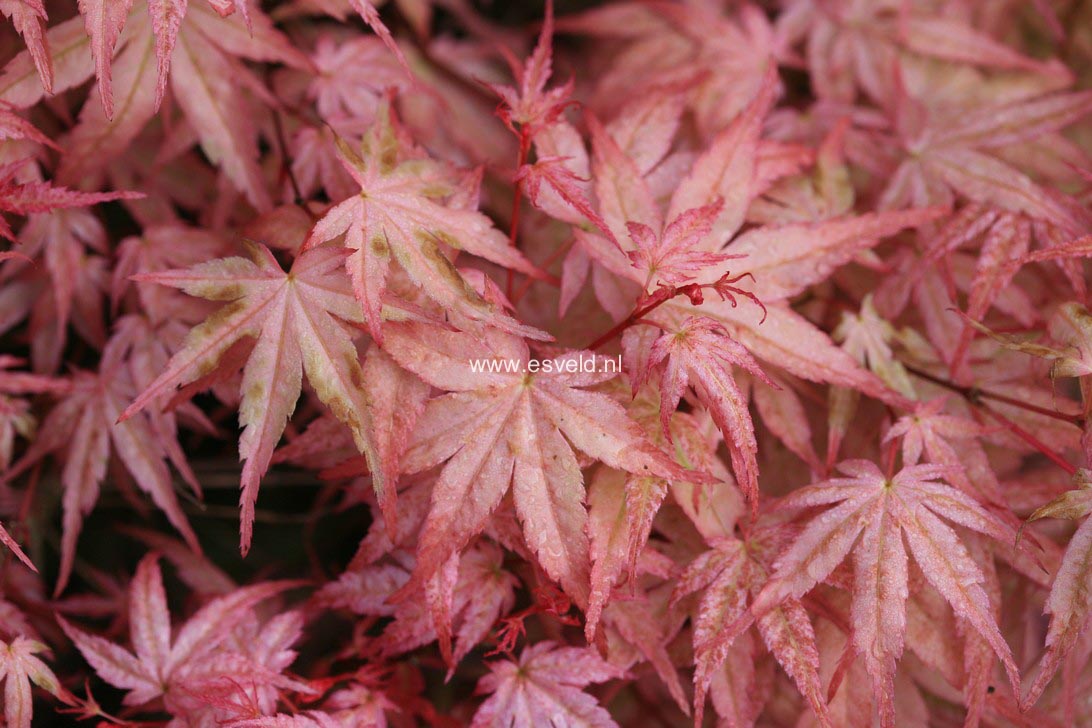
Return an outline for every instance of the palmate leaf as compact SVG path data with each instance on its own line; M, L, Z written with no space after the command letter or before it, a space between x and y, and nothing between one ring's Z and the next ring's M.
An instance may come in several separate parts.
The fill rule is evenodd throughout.
M597 101L606 107L633 98L633 80L639 77L646 88L685 83L694 87L690 102L701 134L711 136L732 121L749 103L762 94L768 82L767 74L775 64L774 55L778 40L766 15L756 5L742 5L737 13L723 13L717 8L700 5L680 5L664 2L619 2L559 20L559 27L598 38L621 39L629 47L613 67L598 75Z
M969 113L962 108L940 105L932 109L929 97L914 97L896 84L899 91L892 113L898 143L904 147L905 157L890 174L879 203L881 209L942 204L950 205L957 196L984 205L990 205L1060 225L1066 230L1082 230L1081 216L1060 192L1047 188L1004 158L1002 152L1019 144L1046 140L1092 112L1092 92L1061 93L984 105Z
M1045 612L1051 615L1045 642L1046 650L1040 662L1036 678L1021 700L1021 705L1027 710L1036 703L1088 625L1092 604L1087 586L1089 566L1092 555L1092 520L1085 517L1092 511L1092 491L1087 480L1087 474L1083 473L1078 479L1078 488L1067 492L1033 512L1028 522L1044 518L1075 519L1086 518L1070 539L1061 564L1055 577L1045 607Z
M67 585L75 562L77 542L85 518L95 506L113 454L141 491L148 495L194 552L200 554L200 546L180 504L167 463L171 462L195 491L200 491L177 441L173 415L151 416L145 413L121 423L115 421L127 402L138 390L131 361L139 362L141 354L132 355L129 321L119 322L119 332L105 345L99 372L76 370L65 384L63 395L43 421L40 434L5 477L11 478L35 465L50 453L59 454L63 460L60 477L63 490L61 556L55 591L58 595Z
M34 431L34 418L29 412L28 402L7 395L42 393L63 393L70 387L66 381L49 377L11 370L25 362L15 357L3 353L0 357L0 470L7 471L11 463L12 450L16 433L29 437ZM38 570L7 530L0 524L0 542L7 546L32 571Z
M47 91L52 89L54 76L53 63L45 30L45 22L47 18L46 8L42 0L0 0L0 14L11 20L15 28L23 38L27 48L27 52L32 60L42 84Z
M957 16L930 13L923 7L908 7L901 11L897 3L842 0L821 8L806 0L795 0L779 22L779 30L791 37L799 34L804 37L807 57L817 97L849 101L854 100L858 88L882 103L891 96L890 69L897 58L905 60L918 56L949 61L942 67L956 69L961 64L1000 69L1030 71L1053 77L1064 76L1067 70L1056 61L1045 62L1022 54Z
M547 340L548 336L513 319L486 300L469 285L444 252L444 246L466 251L495 263L534 276L542 275L519 251L509 246L506 238L483 213L443 203L454 191L438 165L408 147L396 118L388 107L380 110L377 120L366 136L361 155L342 142L338 144L342 164L360 187L360 193L332 207L313 229L304 246L308 249L342 236L350 253L346 261L356 295L363 306L369 330L376 341L382 341L381 306L392 262L397 262L428 297L450 310L460 320L471 325L489 324L518 335Z
M871 677L882 726L894 726L895 668L903 650L906 628L906 601L909 597L907 546L926 578L960 616L987 642L1004 666L1014 691L1019 694L1020 673L992 615L982 571L954 531L942 519L1006 542L1014 532L967 495L936 480L946 475L948 467L929 465L908 466L889 479L869 460L844 461L838 468L849 477L832 479L797 490L781 501L780 509L834 506L813 518L776 563L773 576L756 598L751 610L759 617L787 599L799 598L828 576L852 552L855 575L852 604L852 642Z
M172 634L171 620L158 555L153 552L141 559L129 588L129 607L131 651L101 637L86 632L58 617L61 627L95 671L108 683L126 691L124 705L137 706L161 696L182 693L199 688L213 675L238 676L241 669L259 667L237 659L238 655L224 645L232 638L233 631L253 618L252 607L298 584L286 581L262 583L240 588L208 602Z
M20 314L28 318L37 335L31 349L31 363L38 372L58 371L70 322L83 340L101 349L107 339L101 299L106 261L101 255L107 252L106 231L96 215L89 209L58 209L46 214L32 214L19 233L20 249L31 258L27 265L11 264L0 277L41 286L43 295L26 299Z
M0 644L0 679L5 680L4 705L5 725L9 728L31 728L33 714L32 683L48 692L61 701L71 705L74 701L53 672L37 655L46 651L47 647L39 641L17 636L10 644Z
M279 38L264 14L250 10L245 0L232 0L231 4L217 0L207 3L198 3L192 8L187 0L147 0L138 7L142 22L147 21L154 39L155 66L156 74L153 111L158 111L166 95L175 48L190 12L210 16L214 10L225 22L219 27L204 24L212 37L226 42L225 47L238 46L230 37L234 32L232 25L251 34L250 46L253 50ZM113 119L115 110L112 77L113 57L132 14L135 0L79 0L79 9L83 19L97 78L98 98L107 119ZM129 87L122 85L126 95L132 91ZM290 52L290 48L284 43L283 51ZM229 18L238 10L239 16ZM142 25L141 31L149 30Z
M590 648L561 647L549 642L541 642L523 650L518 662L505 660L489 664L491 672L479 681L477 692L491 694L475 714L471 726L475 728L499 728L518 725L551 725L561 727L615 728L616 724L607 712L591 697L580 689L587 685L622 677L625 672L606 662Z
M524 127L532 137L556 121L570 102L572 82L547 90L546 86L553 73L553 50L552 45L554 26L553 0L547 0L544 20L536 45L530 56L522 63L506 52L505 58L516 79L519 88L490 83L490 88L499 96L502 102L498 112L503 121L514 131Z
M846 386L892 403L906 401L832 343L828 335L782 302L820 282L886 237L937 218L946 211L940 208L848 215L815 222L768 225L740 231L751 203L770 183L761 176L762 124L777 91L772 77L768 77L760 95L695 159L670 196L666 215L661 214L649 185L605 128L592 120L595 188L605 220L612 229L625 229L632 243L624 256L588 233L578 237L590 256L613 274L635 281L650 296L655 287L690 280L707 284L729 274L741 283L721 301L709 294L698 307L678 298L645 318L664 329L659 360L673 347L679 355L688 351L716 350L723 365L709 366L709 358L695 353L685 365L680 358L664 370L664 410L677 404L688 382L702 381L698 397L714 415L726 441L731 443L737 479L753 501L758 488L753 427L743 396L731 373L732 365L758 372L754 359L766 361L804 379ZM706 320L707 337L728 344L684 344L680 326L687 320ZM630 373L645 377L645 370Z
M253 94L268 104L273 98L241 60L282 63L297 68L310 68L310 61L288 41L267 16L256 10L245 20L238 16L226 18L203 2L187 10L186 0L157 0L135 7L111 0L92 0L80 4L88 28L76 17L55 26L48 32L57 54L55 92L81 84L97 72L100 80L83 107L59 174L68 183L83 183L87 175L98 173L126 149L156 114L169 87L196 135L207 157L222 168L225 174L256 209L267 210L273 206L258 160L258 126L247 96ZM20 109L34 105L47 93L36 79L28 77L29 60L21 54L8 63L0 80L0 98ZM114 100L110 68L116 63L117 78L126 92Z
M573 448L618 469L670 479L703 480L702 476L684 470L653 445L610 396L586 389L616 376L601 361L594 367L565 367L593 357L589 352L572 352L543 362L539 373L529 370L530 352L523 340L498 331L482 338L411 324L389 324L384 347L396 361L432 385L449 393L429 401L403 465L408 474L446 462L432 493L432 505L418 541L416 579L403 593L414 589L482 529L510 487L526 541L549 577L559 582L580 606L587 604L589 558L584 482ZM489 371L489 365L502 365L498 371Z
M0 212L18 215L26 215L49 212L53 210L86 207L103 202L121 199L132 199L143 197L139 193L127 192L92 193L69 189L46 181L18 181L18 174L26 165L29 160L21 160L0 165ZM8 223L0 216L0 238L16 239Z
M922 460L934 464L948 466L950 470L946 477L951 484L981 502L997 504L1003 502L997 477L990 466L988 458L978 438L988 433L988 428L971 420L942 413L947 400L940 398L916 408L913 414L899 418L885 436L885 442L902 437L901 450L904 465L913 465Z
M752 625L756 627L767 647L794 682L821 725L826 727L833 726L819 675L819 655L809 614L797 598L788 599L756 618L750 609L753 599L759 594L769 578L769 564L785 535L777 529L764 525L753 530L746 541L728 537L712 540L711 549L700 555L680 574L671 598L673 604L691 593L704 590L695 614L694 640L695 660L695 716L699 723L704 710L705 697L717 672L725 662L734 645L747 643L745 636ZM745 686L747 692L755 692L757 687L750 683ZM728 664L725 669L734 670L734 664Z
M485 637L496 622L511 611L517 579L502 568L503 551L482 538L461 555L453 554L426 583L423 598L392 608L385 600L412 576L407 568L390 562L354 563L336 580L326 585L318 595L323 604L349 610L357 615L390 616L394 618L375 642L376 649L385 656L399 655L437 641L451 676L461 660ZM395 551L391 555L394 560L405 562L405 552ZM383 535L386 531L378 523L373 532Z
M662 235L657 234L651 227L639 222L628 222L626 226L630 237L638 248L627 254L636 269L647 273L646 286L656 279L668 284L677 284L691 280L696 273L725 261L729 256L722 254L695 249L710 232L723 207L723 200L719 199L706 206L682 212L664 228Z
M323 248L301 254L286 274L267 247L248 243L250 259L238 257L214 260L185 270L136 276L140 280L176 287L191 295L228 303L191 332L160 376L121 414L123 421L214 369L231 346L245 337L257 338L243 371L242 386L240 456L245 462L242 474L241 550L245 554L250 546L255 503L260 480L269 467L273 453L300 394L304 373L321 401L351 430L356 445L368 460L376 490L389 518L393 518L395 492L387 486L372 430L369 410L361 386L361 368L352 337L340 321L363 321L342 270L343 253Z
M659 384L661 396L660 418L664 435L669 435L671 414L676 410L687 386L692 386L728 442L734 472L742 490L757 513L758 486L757 444L745 397L733 375L733 367L741 368L769 386L776 386L763 373L754 359L744 347L729 337L726 328L711 319L691 316L679 326L667 330L653 342L644 368L634 373L635 384L639 385L648 377L650 368L664 362Z

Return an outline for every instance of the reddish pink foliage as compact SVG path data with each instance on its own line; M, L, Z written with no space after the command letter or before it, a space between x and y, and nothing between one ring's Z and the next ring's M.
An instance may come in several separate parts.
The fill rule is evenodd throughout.
M128 727L587 726L1090 726L1092 721L1092 392L1092 327L1086 259L1092 256L1092 0L584 0L512 4L452 0L0 0L0 556L0 671L5 726L29 728L33 717Z

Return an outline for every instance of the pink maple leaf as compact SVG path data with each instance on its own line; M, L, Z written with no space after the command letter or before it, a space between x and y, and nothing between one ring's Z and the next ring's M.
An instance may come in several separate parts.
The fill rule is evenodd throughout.
M906 601L909 597L907 545L928 581L977 634L983 637L1004 666L1014 691L1019 691L1019 671L991 613L989 597L983 587L984 575L956 534L941 518L999 539L1007 536L1009 530L971 498L937 481L949 468L930 465L908 466L892 477L884 476L876 465L867 461L845 461L838 468L849 477L832 479L797 490L778 504L781 509L835 506L813 518L792 544L777 560L774 573L751 607L757 617L788 599L799 598L828 576L852 551L855 575L852 607L854 648L866 662L883 725L894 725L895 669L903 650L906 628Z
M546 641L523 649L518 662L505 660L488 664L491 672L479 681L477 692L491 694L477 711L471 724L476 728L490 726L553 724L558 725L585 725L603 728L617 725L595 699L580 690L584 686L622 677L625 672L604 661L590 649L560 647Z

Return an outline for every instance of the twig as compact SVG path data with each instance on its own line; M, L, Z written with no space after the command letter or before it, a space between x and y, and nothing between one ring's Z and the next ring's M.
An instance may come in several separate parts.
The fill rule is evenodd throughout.
M976 410L986 415L1056 464L1070 475L1075 474L1076 468L1059 453L1013 421L981 400L987 398L993 399L1028 411L1075 424L1079 424L1082 420L1073 417L1004 396L956 384L922 371L904 365L905 369L911 374L961 395Z
M1007 396L974 387L959 385L936 376L909 366L904 365L906 371L920 378L959 394L972 403L976 403L980 399L989 399L1044 416L1070 423L1079 426L1083 426L1084 418L1074 415L1070 415L1033 404Z
M281 155L281 175L289 180L295 199L295 204L303 209L313 223L318 221L318 217L313 213L307 204L295 175L288 160L288 153L284 131L279 110L273 109L273 121L274 129Z
M516 247L516 240L518 233L523 186L518 177L515 181L509 238L509 247ZM516 170L517 176L526 163L530 150L531 139L527 126L520 126L520 143ZM513 270L509 267L506 278L506 296L511 300L513 296L514 274Z
M1071 464L1063 457L1047 445L1000 413L984 404L980 404L978 409L986 414L1037 450L1064 470L1071 476L1076 473L1077 468Z
M722 300L730 301L733 307L737 305L736 295L744 297L750 300L762 309L765 321L766 307L754 294L732 285L745 277L754 277L749 272L730 278L730 273L726 273L714 283L704 284L692 283L681 286L662 285L653 293L641 300L627 317L586 347L590 351L594 351L634 324L641 323L644 316L668 301L682 295L688 296L692 305L700 306L704 299L704 290L709 289L717 293Z
M538 267L545 272L555 262L569 251L575 242L575 238L570 238L567 242L560 246L545 260ZM528 291L535 280L533 277L527 276L516 291L511 299L512 306L516 306L521 299Z

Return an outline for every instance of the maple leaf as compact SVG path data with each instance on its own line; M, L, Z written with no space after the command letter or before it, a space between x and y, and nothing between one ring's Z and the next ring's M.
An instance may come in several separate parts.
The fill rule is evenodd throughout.
M228 303L190 333L181 349L168 362L165 369L120 415L123 422L181 386L191 383L213 370L231 347L246 336L257 339L243 369L240 454L245 463L241 478L241 551L249 550L259 481L270 465L276 445L301 393L304 373L321 401L350 429L357 447L370 461L374 484L381 501L393 513L395 492L386 484L373 439L368 408L361 387L361 368L351 335L339 321L361 321L360 310L340 269L344 255L335 250L319 249L300 254L286 274L267 247L247 243L251 259L237 257L214 260L184 270L141 275L136 279L176 287L191 295Z
M711 231L723 208L723 200L719 199L710 205L682 212L665 227L661 234L657 234L651 227L639 222L628 222L626 226L630 237L637 246L636 250L628 252L628 256L635 267L646 274L645 288L657 281L672 285L691 280L696 274L709 267L724 262L728 255L695 249Z
M290 648L300 639L304 624L304 613L299 610L283 611L260 623L252 609L244 608L250 617L233 629L218 651L201 664L183 672L182 685L164 700L170 712L198 722L221 723L230 717L245 717L270 714L274 712L283 692L294 692L308 700L319 691L306 683L283 673L296 658L296 651Z
M833 726L819 676L819 656L813 628L807 612L798 599L792 598L756 618L749 606L767 583L774 555L785 539L784 531L765 525L754 530L745 541L730 537L713 538L712 548L696 558L679 577L671 597L672 605L697 590L705 590L697 606L694 629L695 671L695 722L700 724L706 693L717 669L723 664L735 642L755 624L767 647L794 681L822 726Z
M643 323L654 323L666 332L655 349L656 361L645 360L630 372L637 382L647 376L648 367L674 353L661 380L662 417L669 418L691 378L701 383L698 396L710 410L730 448L736 475L753 506L757 507L757 446L743 394L730 374L733 363L763 378L752 353L800 377L850 386L891 402L900 398L863 370L823 334L786 306L766 306L794 296L885 236L936 217L941 210L915 210L902 217L885 214L835 218L814 223L767 226L748 230L732 239L743 224L748 205L764 188L757 174L761 121L773 100L774 86L770 78L762 94L692 164L689 173L671 194L667 213L687 231L684 248L697 261L704 252L707 264L685 275L717 291L722 301L705 301L699 288L688 306L669 300L680 291L663 280L681 277L683 271L659 270L655 277L630 262L642 263L648 254L643 250L630 251L630 261L625 261L607 246L596 244L590 235L578 237L603 266L645 288L634 314ZM632 228L642 238L660 226L661 216L647 183L629 169L632 165L605 130L594 122L590 124L596 151L596 192L609 225L617 225L632 211L645 219ZM682 347L687 320L702 321L703 345ZM717 366L709 367L710 358L690 351L718 351ZM734 285L743 278L751 278L750 291ZM756 305L738 307L740 295ZM728 355L720 342L732 342ZM666 299L667 305L648 312Z
M126 192L92 193L78 191L56 186L46 181L20 181L16 178L26 165L28 159L0 164L0 211L16 215L26 215L67 208L84 207L108 201L122 199L134 199L144 196L138 193ZM0 237L15 241L13 232L7 221L0 217Z
M137 393L133 375L125 361L131 343L119 335L106 345L99 372L75 371L62 399L46 416L39 436L4 478L14 478L53 451L63 453L63 465L61 470L63 525L60 568L54 593L58 594L66 587L74 563L77 541L84 517L89 514L97 501L112 449L140 489L148 494L194 551L200 552L198 541L183 512L166 462L173 459L197 493L197 485L177 445L168 443L176 433L149 417L143 416L120 423L116 422L125 404Z
M68 384L62 380L40 375L11 370L24 364L23 360L7 354L0 354L0 471L6 471L10 467L15 433L29 438L34 434L35 422L25 401L13 398L7 395L51 393L56 394L62 393L68 388Z
M532 139L541 131L558 120L568 103L573 89L572 81L549 90L545 88L552 74L552 40L554 27L553 0L547 0L543 24L534 50L525 63L521 63L506 51L504 55L519 88L497 84L488 85L501 98L502 104L498 111L502 120L514 132Z
M1092 111L1092 92L1054 94L983 105L972 113L957 105L937 102L931 105L903 91L895 103L894 141L906 152L888 176L889 181L878 201L882 210L910 206L951 205L957 193L964 198L1059 224L1074 230L1080 229L1080 222L1062 195L1048 191L1001 155L1004 150L1014 145L1048 138Z
M906 545L931 585L991 648L1005 667L1014 691L1019 692L1019 671L991 613L989 598L983 587L984 576L953 529L939 519L1006 541L1010 530L972 499L950 486L936 482L949 468L932 465L910 465L889 479L870 461L852 460L841 463L838 469L849 477L832 479L794 491L778 505L784 509L831 505L835 506L814 518L776 562L776 570L751 607L758 616L785 600L800 597L821 582L853 551L855 576L852 608L854 649L865 661L883 725L894 725L895 669L903 650L906 628L906 600L909 596Z
M1051 618L1045 641L1046 650L1040 661L1036 678L1020 701L1025 711L1035 704L1087 627L1089 615L1092 611L1092 601L1085 585L1087 578L1087 565L1092 547L1092 519L1086 519L1069 539L1063 559L1051 586L1044 610ZM1048 517L1075 520L1086 517L1092 510L1092 492L1086 471L1079 471L1076 479L1077 488L1067 492L1033 512L1028 518L1028 523Z
M496 622L510 611L514 602L515 577L500 569L503 553L499 548L485 541L478 541L462 555L453 554L439 571L426 582L423 601L406 603L395 610L385 603L385 599L407 583L411 575L412 561L405 558L405 552L395 551L391 554L393 562L364 563L358 558L337 580L326 585L318 595L323 604L348 609L357 614L394 617L373 645L379 654L386 657L404 653L438 640L442 656L449 667L449 675L453 674L457 663L485 638ZM372 533L383 534L386 530L378 527ZM422 510L418 526L426 513ZM363 545L359 555L366 553ZM427 500L421 503L427 510Z
M645 88L668 87L681 83L693 84L689 104L694 110L701 133L707 137L719 132L762 92L769 71L774 64L777 40L766 16L755 5L744 5L739 13L723 13L713 7L667 3L620 2L558 21L564 29L601 38L623 40L622 51L609 60L614 61L605 73L599 74L594 98L599 108L611 109L632 98L634 79L640 78Z
M1034 305L1019 288L1009 285L1022 266L1032 262L1055 260L1079 293L1085 288L1079 261L1069 258L1081 255L1080 242L1060 243L1067 236L1062 226L997 208L971 204L964 207L940 228L927 247L923 262L934 264L944 260L957 273L955 266L961 260L952 253L981 238L981 247L976 257L973 276L957 275L955 282L958 287L968 292L965 317L980 322L992 306L1012 316L1023 326L1031 326L1037 318ZM951 353L950 368L956 378L965 363L974 334L974 326L965 326L957 346ZM927 285L922 280L929 267L917 266L911 274L918 286ZM1035 242L1042 248L1032 253L1028 248Z
M392 88L400 89L408 87L403 69L391 61L380 40L373 37L354 37L348 42L341 42L331 34L325 34L317 40L312 58L319 73L308 85L308 96L313 98L318 115L329 124L372 122L382 108L385 90Z
M11 40L0 71L0 238L0 339L0 518L65 597L51 601L44 577L9 558L0 585L0 666L8 724L27 725L31 697L72 720L247 728L476 724L614 725L714 710L721 725L1092 725L1092 599L1087 598L1092 430L1092 324L1084 266L1092 254L1090 2L783 0L777 3L619 0L568 15L462 0L292 0L262 9L249 0L80 0L66 11L45 0L0 0L0 35ZM295 556L256 547L248 560L260 571L307 566L322 586L300 610L267 603L288 585L243 588L198 548L190 516L213 528L220 490L241 485L240 541L253 541L257 491L277 482L284 496L263 501L268 528L302 536ZM50 613L101 622L101 638L64 624L91 663L85 700L70 696L31 658L65 640ZM171 561L194 618L172 629L159 562ZM474 672L469 655L496 647L477 699L440 686ZM111 556L79 532L84 520L136 539ZM132 529L120 521L145 517L146 493L167 530ZM1015 665L1030 667L1022 696L998 683L999 661L1015 684ZM240 464L218 458L238 412ZM126 578L128 547L154 552ZM85 591L68 593L76 563Z
M67 390L68 384L61 380L28 373L11 371L12 367L20 366L24 362L16 357L0 354L0 471L9 471L15 435L19 434L28 438L34 435L36 427L35 418L29 413L29 406L26 401L8 396L14 394L50 393L59 394ZM13 551L19 559L31 569L38 570L4 527L0 524L0 541Z
M0 679L5 680L4 709L5 725L11 728L30 728L33 714L33 704L31 690L31 683L45 690L64 703L72 705L75 700L62 685L50 668L37 655L49 649L41 642L23 637L17 637L8 644L0 643Z
M890 72L896 62L908 63L919 57L942 59L952 64L966 64L999 69L1032 71L1049 76L1065 75L1064 69L1058 62L1043 62L1019 53L957 16L932 13L916 6L904 8L893 2L863 2L849 0L818 5L810 0L793 0L779 19L778 30L789 40L803 39L817 97L853 101L858 88L881 103L890 98Z
M208 602L180 627L172 639L171 620L157 554L153 552L142 558L130 585L129 598L131 651L98 636L87 633L58 617L61 627L94 670L111 685L127 691L122 703L129 706L139 706L161 696L185 702L190 688L216 678L231 678L248 669L260 672L260 664L224 646L232 637L233 630L252 618L251 607L297 585L293 582L268 582L241 588Z
M594 225L613 242L615 242L613 234L606 222L594 209L583 191L580 178L567 166L565 158L553 156L540 156L534 163L521 166L514 180L526 188L528 198L531 203L561 219L576 223L586 219ZM566 207L576 211L576 215L567 212ZM554 201L551 196L560 201L560 205Z
M212 0L208 9L202 4L190 9L188 0L148 0L140 21L142 32L149 32L145 25L150 23L150 31L154 37L156 77L153 112L158 111L166 92L172 61L176 44L185 27L185 21L195 13L211 15L208 10L214 10L225 21L222 26L205 25L213 36L233 33L230 25L236 18L226 19L238 9L243 19L240 24L252 35L253 47L266 40L271 29L265 16L257 12L252 12L244 0L236 0L231 4L217 0ZM107 119L114 117L114 103L112 89L112 63L119 44L123 44L136 34L131 30L126 34L122 33L133 14L134 0L79 0L79 6L94 62L93 70L98 79L97 92Z
M240 59L282 63L299 68L309 68L309 59L291 45L266 15L254 10L245 22L237 17L224 18L202 3L187 9L184 0L155 0L146 11L137 10L124 34L113 25L128 16L114 17L108 7L97 0L88 21L110 17L104 27L96 23L91 50L99 48L111 28L119 32L116 73L128 91L115 110L110 94L110 75L100 73L100 81L83 107L59 172L65 180L82 180L125 151L158 110L168 86L197 138L188 140L188 146L199 141L207 157L216 164L257 210L268 210L273 206L258 161L258 128L253 122L255 114L242 89L269 103L272 96ZM158 77L153 73L152 54L158 58ZM91 75L90 67L83 78L73 80L77 84ZM168 76L168 66L173 60L174 67Z
M28 140L58 149L57 145L29 122L18 115L5 104L0 103L0 141Z
M639 386L647 379L652 368L665 361L659 383L661 396L660 417L664 434L670 436L670 417L677 407L688 384L693 384L699 399L710 412L716 425L729 441L733 470L745 495L757 510L758 486L757 444L745 397L732 375L732 367L736 366L750 373L770 386L776 386L765 375L748 351L730 337L723 325L710 319L696 316L687 319L676 328L667 329L653 342L643 367L634 373L634 385Z
M841 321L833 334L835 340L858 362L866 366L891 388L909 398L915 397L915 391L905 367L894 355L892 345L898 338L898 333L888 320L880 315L875 307L873 298L870 294L863 300L857 313L844 312Z
M501 99L497 114L511 131L519 136L519 154L515 178L516 190L513 213L513 245L518 226L520 196L525 190L531 203L556 219L575 224L590 222L614 243L614 234L589 200L587 153L578 131L564 119L564 111L571 102L573 80L547 91L546 85L552 74L553 1L548 0L546 15L536 46L524 64L507 52L503 54L520 88L496 84L488 85ZM537 158L529 163L532 146Z
M978 438L988 433L989 429L967 418L942 413L946 402L944 397L931 402L919 404L914 413L898 419L883 438L885 442L901 437L903 465L914 465L923 459L927 462L948 467L947 481L980 502L997 504L1003 502L1000 485Z
M480 340L461 333L432 330L409 324L389 327L384 346L394 359L433 386L450 393L429 401L404 462L405 473L422 471L447 461L433 490L432 505L418 540L417 571L421 578L431 575L455 551L483 528L511 485L514 503L526 540L545 571L580 603L586 602L588 557L583 478L572 447L613 467L640 474L686 479L686 472L654 446L608 395L584 389L615 377L601 362L591 371L577 372L578 362L594 355L578 351L541 361L537 373L529 369L530 353L525 342L502 332L490 333ZM490 371L489 364L500 364L499 371Z
M516 725L592 726L603 728L617 726L606 711L594 699L580 690L584 686L622 677L625 672L603 660L591 649L560 647L550 642L540 642L523 650L518 662L505 660L487 664L491 672L479 680L477 693L492 693L478 709L471 723L474 728L500 727Z
M548 336L511 318L484 299L463 278L440 246L450 246L535 277L541 275L480 212L443 204L443 199L456 191L437 165L413 150L404 158L407 142L390 108L380 112L376 122L365 137L361 157L340 141L338 147L342 164L360 187L360 193L332 207L315 226L304 245L305 250L345 234L345 245L351 252L346 261L355 294L364 307L366 321L373 338L382 342L381 303L393 258L426 295L468 323L484 323L525 336L543 339Z
M11 20L16 29L22 37L44 88L49 93L53 86L54 71L45 29L48 18L46 9L42 0L1 0L0 5L0 13Z
M688 244L689 250L719 255L720 261L692 275L697 282L716 281L730 273L735 280L750 279L749 291L732 287L733 296L704 301L699 308L671 301L647 318L656 322L661 311L677 309L680 316L700 314L720 322L750 353L803 378L851 387L885 400L893 396L875 377L863 371L822 332L781 302L829 276L833 270L851 260L856 252L874 246L880 239L909 226L921 225L942 213L937 209L845 216L817 222L763 226L738 233L745 220L747 207L768 183L758 179L761 123L774 97L773 79L767 76L764 90L731 125L718 134L707 150L691 162L690 169L670 195L667 218L674 219L685 213L721 203L719 213L700 242ZM657 207L646 182L626 171L624 157L607 134L598 133L592 124L598 162L595 169L596 191L609 226L624 225L626 214L646 215L640 222L656 230L662 217L646 211ZM645 286L648 277L608 246L594 244L594 236L584 236L590 254L615 274ZM736 295L744 295L762 306L738 305Z
M266 62L275 61L301 68L309 67L309 61L291 45L266 16L256 13L251 14L246 28L237 22L222 22L209 12L195 12L182 26L178 39L180 52L173 56L176 66L171 75L172 90L209 159L219 165L236 186L258 210L263 211L272 207L258 160L257 129L239 91L240 85L261 97L266 93L259 82L236 57Z
M96 216L86 209L71 209L31 215L19 235L22 250L31 258L27 261L13 263L1 274L0 278L30 286L36 293L20 304L18 318L28 317L32 328L37 335L31 346L31 362L38 372L55 372L58 368L71 324L82 339L100 350L108 337L103 321L102 293L107 262L105 255L109 252L105 229Z

